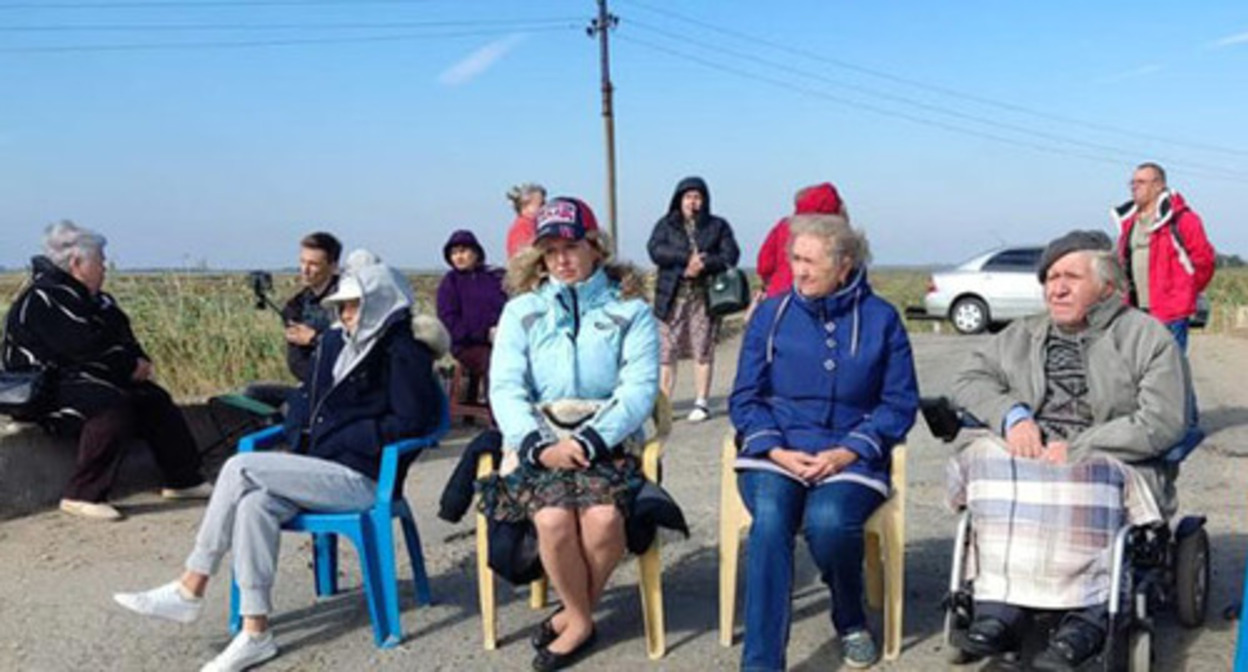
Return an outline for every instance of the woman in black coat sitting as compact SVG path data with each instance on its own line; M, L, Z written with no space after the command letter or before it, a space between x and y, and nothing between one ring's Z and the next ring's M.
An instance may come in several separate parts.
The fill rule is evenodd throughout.
M6 320L2 357L4 369L12 371L46 370L53 390L50 401L30 418L79 436L76 468L59 503L62 512L97 520L119 520L124 516L106 501L123 458L127 438L135 436L146 440L165 482L161 494L168 499L207 498L212 491L201 475L200 453L185 420L167 391L154 381L154 365L132 331L129 318L111 295L102 290L106 278L105 237L65 220L46 228L43 244L44 254L32 258L32 280L10 307Z

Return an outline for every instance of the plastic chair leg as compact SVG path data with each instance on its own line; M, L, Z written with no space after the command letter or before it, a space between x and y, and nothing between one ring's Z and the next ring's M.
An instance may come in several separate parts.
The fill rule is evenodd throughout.
M478 594L482 623L483 646L485 650L495 650L497 646L497 630L494 575L488 563L489 551L488 524L485 515L478 510L476 514L476 556L478 587ZM478 460L477 478L484 478L493 472L494 467L492 457L485 455Z
M736 479L731 470L731 459L736 450L729 440L725 444L723 458L724 466L721 478L719 573L719 641L722 646L731 647L733 639L738 563L742 529L746 523L743 506L736 488Z
M239 588L231 572L230 591L229 624L229 632L231 636L238 634L242 626L242 618L240 614L240 606L241 598Z
M884 570L881 558L881 539L876 527L865 532L864 539L864 573L867 602L871 609L876 610L883 608L885 588Z
M390 515L370 517L369 523L372 530L372 547L374 588L370 592L380 599L377 611L385 615L378 628L375 622L375 633L378 637L378 645L386 649L400 644L402 637L399 594L397 588L397 570L394 544L393 523Z
M660 540L656 537L647 551L638 558L639 565L641 598L647 653L650 660L658 660L665 655L665 629L661 569Z
M902 645L905 592L905 544L904 516L900 506L896 506L886 522L884 543L885 553L886 590L884 609L884 659L890 661L895 660L899 657Z
M314 533L313 538L313 557L315 580L315 589L318 597L329 597L337 594L337 535L328 533Z
M530 607L534 610L539 610L545 608L548 598L548 579L544 576L530 583Z
M432 603L431 592L426 568L423 557L423 549L418 529L413 515L406 501L402 501L400 505L399 514L413 576L416 604L420 606L426 606Z
M387 635L389 629L384 601L384 597L381 593L379 584L381 571L377 561L377 545L372 525L365 524L347 534L356 548L363 579L363 590L365 594L373 627L376 646L387 648L395 643L387 643Z

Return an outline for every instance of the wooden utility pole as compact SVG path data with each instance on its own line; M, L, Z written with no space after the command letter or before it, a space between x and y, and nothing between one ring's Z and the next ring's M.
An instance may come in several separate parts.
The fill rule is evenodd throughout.
M598 37L599 42L601 77L602 113L603 118L606 162L606 182L607 214L612 255L618 257L617 202L616 197L615 152L612 96L613 88L610 78L609 51L609 31L618 24L618 18L607 11L607 0L597 0L598 14L587 30L589 35Z

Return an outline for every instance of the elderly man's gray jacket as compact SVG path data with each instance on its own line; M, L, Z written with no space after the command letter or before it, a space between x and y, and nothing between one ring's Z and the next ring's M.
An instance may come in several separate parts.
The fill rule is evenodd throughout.
M1169 331L1155 319L1126 305L1116 295L1092 307L1088 316L1088 325L1081 338L1093 424L1071 441L1069 459L1075 462L1094 452L1111 456L1137 468L1146 479L1160 509L1170 516L1177 506L1172 484L1178 468L1165 464L1160 457L1181 438L1185 428L1186 370L1182 355ZM953 383L954 401L995 431L1001 431L1006 414L1019 403L1035 411L1042 404L1046 390L1044 344L1052 321L1046 313L1018 320L970 356L968 364Z

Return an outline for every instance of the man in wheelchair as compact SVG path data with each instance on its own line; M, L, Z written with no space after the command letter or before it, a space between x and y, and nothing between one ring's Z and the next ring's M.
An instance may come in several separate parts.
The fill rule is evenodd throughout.
M1037 670L1073 670L1103 650L1109 628L1108 605L1114 591L1116 535L1125 526L1159 523L1177 509L1173 483L1178 468L1164 456L1183 434L1186 374L1182 357L1165 327L1123 303L1121 273L1108 236L1096 231L1074 231L1050 242L1038 267L1048 311L1016 322L976 351L953 384L954 403L986 427L988 434L972 441L950 465L950 503L969 512L974 549L968 559L974 598L971 621L959 648L977 657L1017 651L1029 613L1040 610L1063 614L1045 649L1032 664Z

